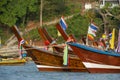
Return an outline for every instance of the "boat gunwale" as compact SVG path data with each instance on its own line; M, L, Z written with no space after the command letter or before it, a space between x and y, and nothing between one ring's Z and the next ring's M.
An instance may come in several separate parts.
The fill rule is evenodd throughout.
M55 56L63 56L63 53L62 53L55 51L54 52L50 51L40 48L28 45L24 44L23 43L23 47L26 47L26 51L27 49L30 50L30 49L33 50L33 49L41 52L45 54L47 53L47 54ZM73 59L79 60L79 58L78 57L73 55L74 54L69 54L70 58ZM54 54L53 55L53 53L54 53Z

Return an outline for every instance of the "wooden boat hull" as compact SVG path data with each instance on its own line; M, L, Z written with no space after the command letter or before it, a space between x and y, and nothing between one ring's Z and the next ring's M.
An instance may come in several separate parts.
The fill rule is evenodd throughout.
M70 56L69 61L69 65L67 66L63 66L63 54L57 53L57 54L41 49L39 49L25 44L25 43L21 46L23 46L27 52L28 56L30 56L33 60L37 66L37 68L41 71L73 71L78 72L85 71L85 72L87 71L83 64L82 63L79 58L73 57ZM12 26L12 29L19 42L22 40L24 40L20 34L19 31L15 25L13 28ZM44 67L47 66L49 67Z
M120 54L118 53L104 51L96 49L83 45L75 43L68 43L72 48L73 50L79 57L82 61L85 66L88 70L89 72L94 73L120 73Z
M37 68L41 71L62 71L77 72L81 72L82 71L86 72L87 70L86 69L78 57L70 57L69 60L69 65L68 66L64 66L63 63L63 56L62 58L63 54L58 53L54 54L56 53L52 53L48 51L46 51L42 49L38 49L27 45L23 45L23 46L26 50L29 56L32 57L33 60L37 66Z
M84 47L86 46L82 45L81 44L82 48L79 46L79 47L72 44L73 43L68 43L76 55L78 55L78 56L81 60L86 68L91 73L120 73L120 55L116 55L118 54L118 52L115 56L114 53L108 52L98 50L94 50L96 51L95 53L93 48L92 50L94 51L91 51L91 49L89 50L85 50L88 49L88 47L85 49ZM67 33L65 32L59 24L57 24L56 27L59 31L64 39L65 40L67 41L68 37ZM107 53L105 54L100 54L100 52L103 53ZM73 39L75 39L74 36Z

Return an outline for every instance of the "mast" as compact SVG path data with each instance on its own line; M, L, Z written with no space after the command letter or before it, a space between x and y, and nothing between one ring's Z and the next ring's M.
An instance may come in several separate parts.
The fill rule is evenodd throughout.
M43 4L43 0L39 1L41 2L40 9L40 27L42 27L42 12Z

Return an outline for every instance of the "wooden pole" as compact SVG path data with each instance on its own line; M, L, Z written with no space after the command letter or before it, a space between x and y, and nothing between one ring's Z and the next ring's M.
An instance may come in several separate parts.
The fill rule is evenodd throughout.
M42 12L43 4L43 0L41 0L40 11L40 27L42 27Z
M1 46L1 36L0 38L0 48Z

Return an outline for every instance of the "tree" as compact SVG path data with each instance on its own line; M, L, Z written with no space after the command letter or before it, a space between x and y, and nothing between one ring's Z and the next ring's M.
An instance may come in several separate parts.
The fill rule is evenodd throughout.
M118 6L111 8L111 4L110 3L106 3L104 7L102 8L100 8L100 0L94 0L97 1L99 5L98 6L96 9L95 7L93 11L95 11L97 15L96 17L101 18L103 23L102 22L101 27L104 27L104 32L108 32L107 33L109 32L109 28L113 28L114 25L114 27L118 26L119 22L117 21L120 21L120 6ZM88 14L90 15L89 12ZM115 21L116 21L116 22L115 23Z
M43 11L43 20L49 19L55 17L57 15L63 14L65 11L65 4L64 0L44 0L43 5L44 6Z
M15 25L18 21L25 19L27 13L31 12L35 12L36 10L36 6L35 6L38 2L38 0L3 0L1 1L0 2L0 23L7 24L5 25L11 26Z

